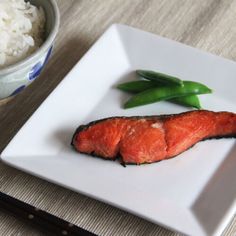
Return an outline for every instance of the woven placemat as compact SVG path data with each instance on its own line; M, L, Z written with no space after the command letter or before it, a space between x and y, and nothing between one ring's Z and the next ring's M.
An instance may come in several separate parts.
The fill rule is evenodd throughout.
M236 19L235 14L236 0L148 0L98 0L94 1L80 0L57 0L61 14L61 25L53 55L42 75L28 88L8 103L1 101L4 105L0 107L0 149L2 150L25 122L43 101L105 30L113 23L124 23L192 46L227 58L232 60L236 60ZM128 213L95 200L24 173L0 163L0 190L33 205L87 229L100 235L119 235L136 236L145 235L175 236L180 235ZM38 231L20 221L0 211L0 235L43 235ZM236 236L236 217L222 235L227 236ZM73 105L81 101L72 101Z

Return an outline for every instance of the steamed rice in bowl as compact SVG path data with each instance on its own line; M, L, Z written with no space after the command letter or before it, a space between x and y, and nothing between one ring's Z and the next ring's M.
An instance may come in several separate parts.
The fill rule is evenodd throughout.
M0 69L13 64L25 58L30 55L39 48L42 44L44 40L45 19L45 15L44 10L40 7L38 8L30 3L23 0L0 0Z
M0 106L2 101L14 96L22 91L39 77L43 69L48 63L59 27L60 19L59 11L56 0L0 0ZM34 6L30 4L31 2Z

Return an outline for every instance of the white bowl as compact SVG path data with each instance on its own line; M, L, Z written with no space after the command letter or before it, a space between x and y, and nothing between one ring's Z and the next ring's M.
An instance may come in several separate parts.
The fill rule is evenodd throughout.
M37 78L48 61L52 51L53 45L59 26L59 11L55 0L47 0L49 1L41 0L29 0L32 4L43 7L46 17L46 27L45 31L46 35L46 39L39 49L32 54L26 58L12 65L6 67L0 70L0 99L4 99L17 94L30 84Z

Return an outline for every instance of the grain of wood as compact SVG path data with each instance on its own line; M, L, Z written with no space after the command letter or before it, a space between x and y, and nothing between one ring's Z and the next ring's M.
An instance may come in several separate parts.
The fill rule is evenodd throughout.
M1 151L42 102L97 39L112 23L121 23L136 27L204 50L236 61L236 0L149 0L61 0L57 0L61 14L61 24L55 47L53 56L40 77L20 95L0 107L0 149ZM175 236L180 235L135 216L118 209L37 178L0 163L0 190L35 206L65 219L100 235L154 235ZM0 233L6 235L43 235L41 232L6 214L0 213ZM235 217L223 234L225 236L236 236L236 219Z

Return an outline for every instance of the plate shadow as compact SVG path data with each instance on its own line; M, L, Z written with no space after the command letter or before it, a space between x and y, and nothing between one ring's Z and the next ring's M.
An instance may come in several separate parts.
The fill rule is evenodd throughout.
M236 145L235 143L229 152L227 157L219 167L215 173L205 187L199 197L192 206L191 209L195 216L198 221L203 228L207 235L212 235L216 229L216 226L220 224L227 224L227 219L233 215L231 208L235 202L236 192Z

